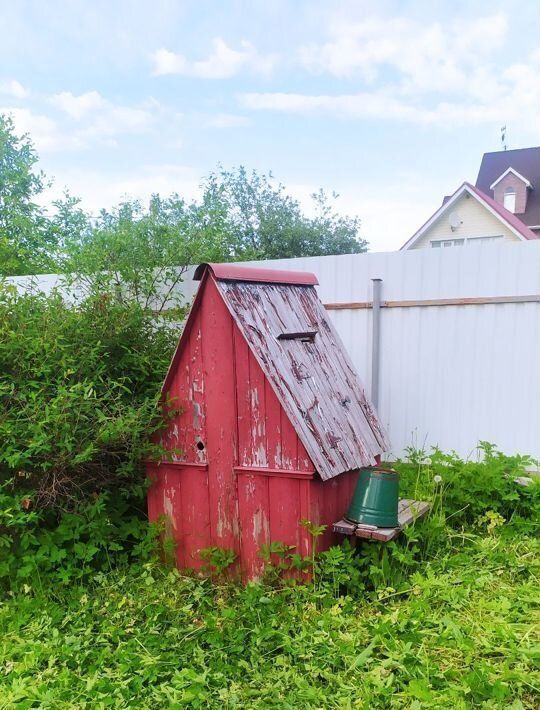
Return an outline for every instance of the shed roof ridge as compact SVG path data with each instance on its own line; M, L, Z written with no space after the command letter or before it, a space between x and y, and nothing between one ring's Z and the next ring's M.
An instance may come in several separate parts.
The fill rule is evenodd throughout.
M194 275L194 280L200 280L205 272L209 270L216 280L225 280L267 283L289 284L314 286L319 284L316 275L310 272L275 269L247 266L234 263L214 263L206 262L200 264L196 269Z

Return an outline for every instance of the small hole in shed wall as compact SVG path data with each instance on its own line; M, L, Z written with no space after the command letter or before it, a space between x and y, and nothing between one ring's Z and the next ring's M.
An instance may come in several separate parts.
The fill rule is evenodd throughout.
M205 445L202 441L198 441L196 445L196 446L199 451L203 451L205 449Z

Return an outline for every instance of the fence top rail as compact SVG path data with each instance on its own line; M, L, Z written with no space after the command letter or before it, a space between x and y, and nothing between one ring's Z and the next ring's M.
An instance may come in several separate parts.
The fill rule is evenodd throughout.
M483 305L492 304L529 303L540 303L540 294L532 294L529 295L456 298L425 299L407 300L381 301L381 308L402 308L417 307ZM324 303L326 310L352 310L371 309L373 305L371 301L362 301L364 302Z

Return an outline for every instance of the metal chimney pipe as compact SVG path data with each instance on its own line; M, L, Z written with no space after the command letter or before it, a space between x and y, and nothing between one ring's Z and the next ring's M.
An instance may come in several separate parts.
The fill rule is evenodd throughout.
M379 387L380 365L380 330L381 308L381 300L382 278L374 278L372 281L372 345L372 365L371 388L371 399L375 407L378 408L379 402Z

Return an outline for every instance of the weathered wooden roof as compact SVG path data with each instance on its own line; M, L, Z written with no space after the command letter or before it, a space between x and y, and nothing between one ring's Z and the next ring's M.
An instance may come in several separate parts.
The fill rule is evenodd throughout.
M389 449L389 442L372 405L368 399L354 367L315 290L312 279L292 280L276 282L265 270L248 269L242 281L241 267L236 267L234 277L215 269L214 265L207 265L230 312L250 347L302 441L320 476L325 480L350 470L375 463L375 456Z

